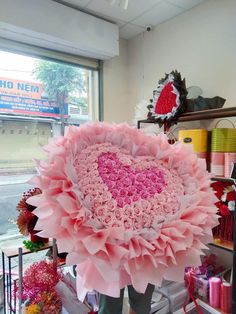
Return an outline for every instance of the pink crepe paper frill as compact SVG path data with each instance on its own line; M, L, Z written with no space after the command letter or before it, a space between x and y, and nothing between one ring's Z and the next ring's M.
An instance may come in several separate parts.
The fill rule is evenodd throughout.
M151 137L126 125L113 125L102 123L95 123L76 127L72 126L67 128L65 136L51 140L45 149L48 154L48 161L38 161L39 174L32 181L42 190L42 194L30 198L30 203L37 207L33 212L39 219L35 228L41 231L39 235L56 238L59 252L68 252L67 264L76 264L79 280L78 291L83 291L82 286L118 298L121 289L127 284L132 284L137 291L144 292L148 283L160 285L163 279L183 281L184 267L200 265L200 255L212 236L212 228L217 225L217 209L214 204L217 200L210 186L210 177L205 168L205 163L193 153L191 147L177 143L169 145L165 135Z

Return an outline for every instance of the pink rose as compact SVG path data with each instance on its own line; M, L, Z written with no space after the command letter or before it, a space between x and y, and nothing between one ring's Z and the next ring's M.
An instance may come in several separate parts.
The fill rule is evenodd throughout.
M103 192L105 191L99 193L99 194L103 201L103 202L107 202L107 201L111 200L112 196L110 192Z
M132 220L128 219L125 219L124 222L124 227L127 229L132 229Z
M124 213L125 217L132 217L133 213L133 209L128 205L125 205L123 209L124 209Z
M120 210L116 209L118 210L115 210L115 217L119 220L123 219L122 218L122 215Z
M124 203L130 205L131 203L131 198L129 197L125 197L124 199Z
M117 227L121 227L122 225L122 223L118 221L117 221L113 223L112 226L112 227L116 228Z
M136 176L136 181L140 182L144 182L146 178L146 175L142 174L143 173L138 173Z
M136 183L135 186L138 191L142 191L143 189L143 185L139 183Z
M153 216L149 215L145 215L142 217L142 221L143 227L148 228L150 228L152 224L153 218Z
M106 181L110 181L110 175L109 174L105 174L102 176L103 180L103 181L108 182Z
M141 229L142 227L142 219L141 221L140 217L136 217L133 222L134 228L137 229Z
M155 187L157 193L161 193L162 191L162 187L160 185L156 184Z
M132 181L128 178L124 178L126 179L123 179L123 185L126 187L128 187L132 185Z
M129 196L133 196L136 192L136 190L133 186L129 186L131 187L128 187L127 191L127 195Z
M150 196L149 195L145 190L141 192L141 198L146 199Z
M123 183L120 179L120 181L116 181L116 186L118 189L122 189L123 187Z
M139 200L139 197L136 193L135 196L134 194L132 198L133 202L135 202Z
M117 177L113 174L110 174L109 176L109 180L114 181L116 181Z
M158 181L159 179L159 173L155 173L157 172L153 173L150 173L148 177L149 177L150 180L154 183Z
M103 200L99 195L97 196L93 199L93 204L95 208L99 206L103 203Z
M173 208L174 204L168 203L169 204L164 204L163 207L163 209L165 213L172 213L174 208L174 206Z
M143 183L145 187L150 187L152 183L150 180L146 179Z
M125 189L121 189L120 192L120 197L122 197L122 198L126 196L127 194L126 190Z
M105 174L109 174L109 170L108 169L104 167L100 167L99 170L99 174L104 176Z
M136 215L140 215L141 211L139 206L137 205L135 205L134 208L134 214Z
M156 187L151 187L153 186L149 187L147 190L147 194L148 193L152 196L157 192L155 188Z
M117 207L116 202L112 199L107 202L107 206L110 212L114 212L114 211Z
M129 178L134 185L135 179L136 178L135 175L133 173L129 173Z
M112 170L116 165L115 161L113 160L108 160L105 165L106 165L106 167L110 170Z
M145 199L141 200L141 204L142 208L146 211L144 212L150 211L151 207L151 205L149 201L147 200L143 200Z
M116 167L114 169L113 167L113 172L117 177L119 170L119 169L120 168Z
M118 178L119 179L123 179L127 177L127 172L123 171L124 170L119 170L117 174Z
M102 220L103 223L108 224L112 223L112 216L108 214L108 215L105 216Z
M103 207L98 207L95 209L95 213L98 218L103 218L105 214L105 211Z
M119 207L123 207L124 203L124 202L123 198L118 197L117 200L117 204Z
M112 188L111 193L114 199L115 198L116 199L119 195L119 191L117 189L113 189Z

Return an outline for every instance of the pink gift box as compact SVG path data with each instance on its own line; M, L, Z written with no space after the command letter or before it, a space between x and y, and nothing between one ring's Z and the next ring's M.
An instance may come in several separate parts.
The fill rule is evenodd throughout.
M230 177L231 172L233 164L236 163L236 153L224 153L225 159L225 163L224 174L226 178Z

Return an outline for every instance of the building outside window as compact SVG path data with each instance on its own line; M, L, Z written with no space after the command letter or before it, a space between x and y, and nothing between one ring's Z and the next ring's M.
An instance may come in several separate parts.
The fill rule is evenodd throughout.
M74 125L78 126L88 121L99 120L99 71L65 63L45 60L3 51L0 51L0 212L0 234L18 232L15 222L17 215L16 206L22 195L30 186L27 182L37 171L35 159L44 159L46 155L42 148L48 141L52 137L60 136L67 125Z

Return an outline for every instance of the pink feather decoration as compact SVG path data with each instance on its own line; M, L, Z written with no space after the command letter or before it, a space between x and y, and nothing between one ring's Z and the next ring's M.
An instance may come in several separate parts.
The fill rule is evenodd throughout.
M215 204L217 200L210 186L210 176L205 169L205 163L194 154L189 146L178 143L170 145L165 135L151 137L126 125L112 125L104 123L92 123L77 127L72 126L67 128L65 136L52 141L44 148L48 154L48 161L38 161L39 175L32 180L42 191L40 195L31 197L28 202L37 207L33 212L39 219L35 228L41 231L39 235L56 238L59 252L68 252L67 264L77 264L78 282L78 292L83 291L82 286L115 297L120 296L120 288L131 283L137 291L144 292L148 283L160 285L163 279L183 281L184 267L200 265L200 256L205 246L212 238L212 228L218 224Z

